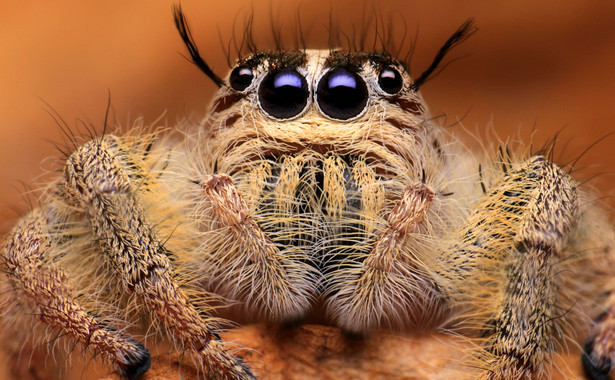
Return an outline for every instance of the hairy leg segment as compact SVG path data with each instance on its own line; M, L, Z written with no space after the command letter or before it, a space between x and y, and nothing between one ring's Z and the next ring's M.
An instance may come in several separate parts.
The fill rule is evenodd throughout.
M94 239L98 241L124 291L135 298L140 309L152 314L168 329L175 340L196 357L208 377L224 379L250 379L254 376L240 358L228 353L216 332L217 327L213 319L206 316L192 304L174 276L173 253L169 252L146 219L144 210L136 194L138 183L147 173L123 154L121 141L113 136L105 136L86 143L68 158L64 173L64 180L58 185L58 192L68 207L80 211L90 226ZM123 378L139 378L149 367L149 352L139 343L100 324L72 298L68 279L60 269L45 263L44 254L53 246L46 239L44 216L35 212L17 226L5 247L9 273L14 280L16 288L24 291L35 306L41 310L41 319L58 327L86 346L102 353Z
M552 353L556 347L563 311L558 306L558 262L563 259L561 255L575 226L578 205L575 182L555 165L539 155L515 167L504 164L504 175L486 192L460 232L457 243L446 253L449 271L443 276L457 287L450 290L450 295L464 288L476 298L474 302L486 302L491 315L486 315L489 324L483 327L484 342L478 365L483 371L483 379L527 379L545 376ZM496 287L495 292L485 295L476 293L481 288Z
M49 223L53 223L53 215L45 215L41 210L36 210L24 218L14 228L4 246L6 262L6 269L10 276L13 291L29 302L35 314L41 321L70 335L93 353L99 355L112 364L120 375L128 379L138 378L150 367L150 354L142 344L101 322L90 312L80 305L74 294L70 279L62 269L51 263L49 259L54 248L54 244L48 231Z

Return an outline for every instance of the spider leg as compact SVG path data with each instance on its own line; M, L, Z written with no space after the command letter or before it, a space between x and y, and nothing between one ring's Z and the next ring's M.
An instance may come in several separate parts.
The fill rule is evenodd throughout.
M172 263L173 254L167 250L147 220L136 190L135 178L144 178L148 173L131 159L119 139L112 136L103 136L84 145L71 155L67 162L60 191L69 205L82 209L95 236L113 265L125 291L136 296L143 309L153 313L173 334L175 338L199 357L208 376L217 379L252 379L253 375L242 359L227 352L223 343L217 335L214 319L203 315L190 301L184 290L180 285Z
M62 269L50 262L54 245L48 230L50 219L53 223L53 216L39 209L32 212L20 220L4 242L4 264L12 284L12 291L19 294L21 299L27 299L33 308L33 312L39 317L41 321L68 334L95 353L100 355L113 364L120 375L128 379L137 379L150 367L150 352L140 343L103 323L81 306L76 297L69 278Z
M212 265L212 271L218 271L213 277L225 279L221 282L229 286L228 292L233 297L239 297L250 312L263 315L272 320L286 321L302 317L310 306L313 283L310 279L312 271L308 265L298 259L298 254L283 254L252 217L249 208L235 186L231 177L223 174L210 175L201 183L203 197L208 207L208 214L212 219L217 228L223 229L225 238L221 242L214 239L203 239L208 241L207 250L214 251L215 255L208 255L209 259L215 261ZM225 236L230 236L230 241Z
M615 293L611 293L606 302L607 308L597 321L598 329L597 333L589 338L586 342L582 359L583 368L587 376L591 379L608 379L610 371L615 363Z
M520 164L517 169L506 170L504 175L483 197L460 232L459 241L449 251L445 260L450 271L452 288L447 290L449 294L460 293L458 289L467 289L466 294L477 294L483 285L499 284L494 296L485 297L495 311L489 317L490 325L487 329L481 368L486 369L482 377L486 379L525 379L544 376L559 334L561 311L557 309L558 293L558 265L576 223L578 202L575 182L555 165L538 156Z
M397 328L410 324L423 328L437 325L442 319L442 298L437 285L433 278L427 271L422 257L417 256L417 250L407 244L408 237L425 218L435 196L435 191L421 181L404 189L401 198L393 208L387 218L387 226L378 237L360 265L346 271L344 283L329 300L329 306L341 327L349 331L362 333L384 324L388 324Z

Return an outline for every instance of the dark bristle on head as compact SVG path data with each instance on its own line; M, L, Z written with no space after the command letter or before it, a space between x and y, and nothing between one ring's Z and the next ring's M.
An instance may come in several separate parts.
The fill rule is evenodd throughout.
M195 44L180 5L173 5L173 11L175 24L178 31L187 48L191 58L191 62L193 63L215 83L219 88L223 86L224 82L220 77L213 72L213 71L200 55L198 50Z
M465 21L445 43L439 50L430 66L415 80L411 87L414 92L418 91L422 85L433 73L438 67L442 60L451 49L468 39L471 36L478 30L475 23L475 20L471 18Z

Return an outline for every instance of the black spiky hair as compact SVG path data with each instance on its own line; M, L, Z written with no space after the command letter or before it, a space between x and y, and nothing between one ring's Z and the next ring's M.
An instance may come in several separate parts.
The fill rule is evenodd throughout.
M395 58L408 69L408 63L414 51L416 41L411 42L403 59L398 58L403 48L406 37L406 26L405 21L403 37L399 45L395 45L390 22L385 24L381 17L363 17L358 33L353 25L353 33L349 35L337 28L330 13L329 22L329 48L333 49L345 44L347 50L353 52L364 52L368 48L368 30L374 30L371 51L380 51ZM416 92L426 81L432 77L438 68L447 66L440 66L444 58L450 50L466 40L477 31L474 19L468 19L454 32L439 50L431 64L412 84L411 89ZM189 60L193 63L219 87L223 87L224 83L220 76L216 75L200 54L197 48L180 5L173 6L174 21L178 31L187 49L190 56ZM247 54L255 54L259 52L253 37L253 25L254 17L252 13L245 22L244 33L239 44L235 34L224 50L230 67L230 45L234 44L237 57L241 57ZM271 27L272 34L276 51L285 51L279 26L272 22ZM297 24L297 32L295 38L295 49L307 49L298 11ZM389 25L388 30L383 25Z

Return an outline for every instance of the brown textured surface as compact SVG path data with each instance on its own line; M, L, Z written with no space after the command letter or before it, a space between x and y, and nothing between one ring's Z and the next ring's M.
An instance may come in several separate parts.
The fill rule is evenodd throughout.
M163 1L150 4L118 1L95 3L68 2L3 4L0 14L0 143L0 200L6 205L0 213L3 221L13 218L12 207L22 209L18 179L30 183L41 171L41 160L57 154L52 143L61 141L61 132L45 111L45 106L37 97L44 99L72 125L75 117L90 121L100 129L109 92L116 116L123 124L142 114L147 121L153 121L165 111L169 125L188 114L196 119L201 116L214 86L175 52L184 51L171 23L171 2ZM536 141L541 144L562 128L560 149L562 161L569 161L602 136L614 131L615 109L612 105L615 92L615 2L589 2L585 0L533 2L513 2L455 1L433 2L399 0L373 2L385 16L398 12L404 15L410 32L419 24L418 45L413 63L413 72L421 72L441 44L466 17L476 17L480 32L454 52L451 56L471 55L449 66L441 75L424 86L423 93L434 114L447 113L449 125L461 117L466 128L483 133L491 122L502 138L520 131L527 138L535 125L537 129ZM227 68L219 46L216 26L220 26L224 41L230 37L229 26L237 12L249 10L250 2L234 0L219 3L196 1L182 1L200 49L221 75ZM612 196L614 186L612 148L615 138L611 137L590 150L579 163L576 175L586 179L597 173L608 173L591 182L606 196ZM410 351L390 350L392 358L403 362L418 355L432 355L430 360L440 360L451 347L446 340L412 341ZM303 3L301 14L315 26L307 40L327 41L320 30L325 30L330 1ZM274 347L274 352L295 352L300 360L303 347L328 347L338 341L330 336L331 330L317 328L325 333L302 336L295 346ZM256 6L257 35L269 36L268 6ZM335 1L335 9L345 17L359 18L355 0ZM281 7L279 2L272 1L273 9L281 8L280 19L294 19L298 1ZM248 327L241 339L260 342L260 334ZM384 352L398 342L398 338L392 337L380 344ZM249 344L267 353L271 347L265 339L264 346ZM374 377L388 368L388 364L375 371ZM570 359L574 368L578 367L576 355ZM279 360L272 368L279 368L284 363ZM411 370L428 370L422 365ZM166 377L149 374L149 379ZM303 373L313 367L304 364Z
M463 350L467 345L462 340L442 335L419 337L402 336L383 333L364 340L358 339L349 339L341 335L338 329L314 325L306 325L295 330L282 332L261 326L249 326L227 334L227 338L237 341L248 342L250 350L241 351L247 362L252 365L259 379L275 380L346 379L403 379L407 380L460 379L465 368L459 364L464 355ZM194 369L185 365L180 368L175 358L163 355L155 358L150 373L142 380L195 380L199 377ZM574 356L567 356L556 360L557 365L562 371L553 373L553 380L573 379L580 378L580 362ZM116 377L106 377L100 380L120 380ZM562 364L563 359L568 364Z

